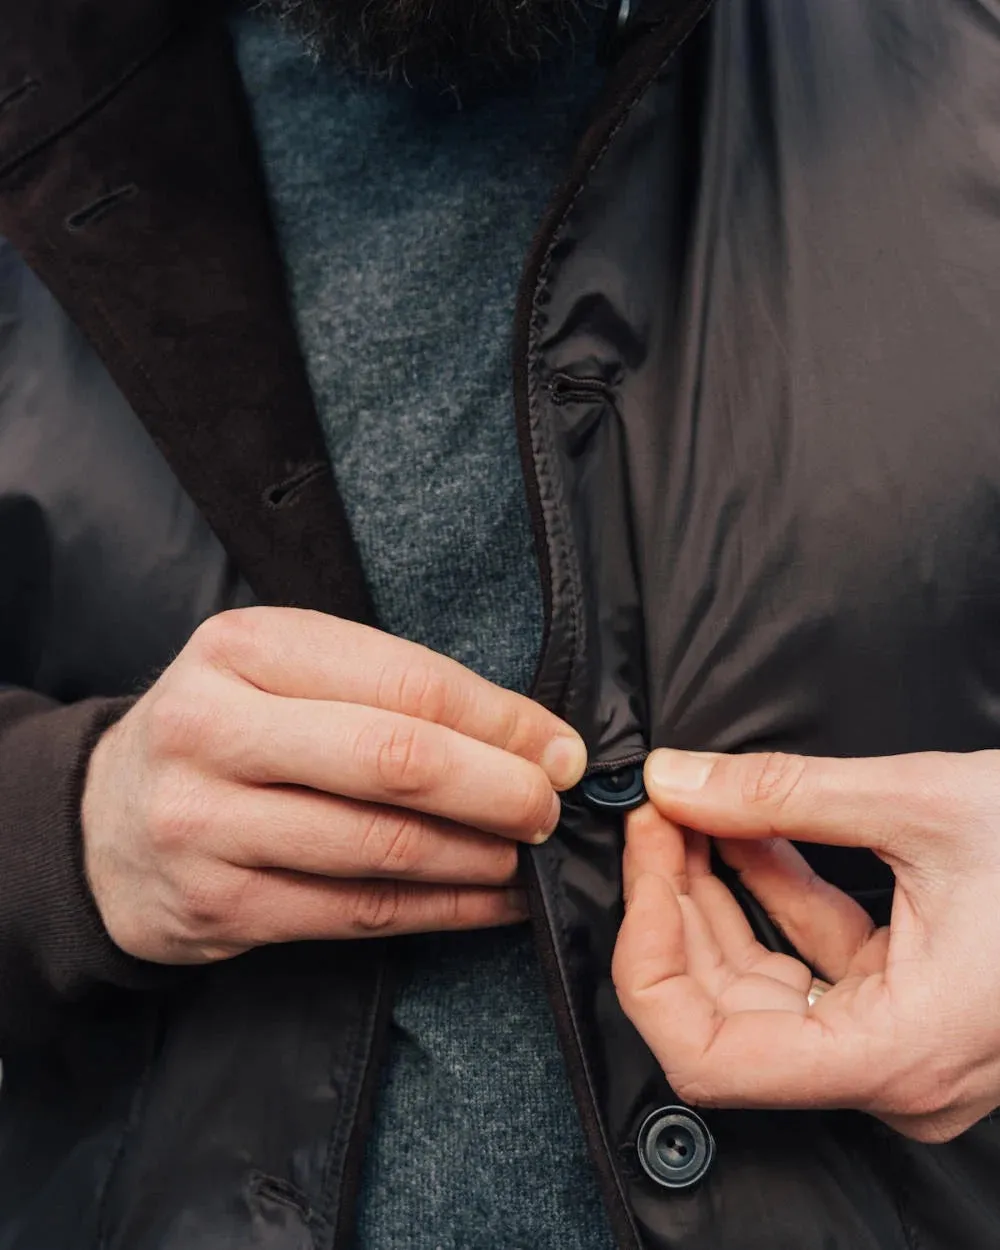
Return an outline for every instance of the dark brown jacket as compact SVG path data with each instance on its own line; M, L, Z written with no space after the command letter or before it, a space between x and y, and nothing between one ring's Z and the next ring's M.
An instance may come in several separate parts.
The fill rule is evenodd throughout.
M620 798L650 745L862 754L997 746L1000 727L1000 18L989 0L672 0L642 8L527 261L517 317L513 391L548 618L535 695L582 729L594 761L552 844L525 858L537 940L573 1086L619 1246L660 1250L990 1250L1000 1244L1000 1131L986 1121L947 1148L922 1148L849 1114L705 1113L716 1159L696 1178L669 1157L654 1180L636 1143L647 1116L676 1102L651 1056L619 1011L608 972L620 911ZM391 998L392 944L327 944L264 950L210 970L165 973L124 957L106 936L82 878L78 811L83 771L93 742L208 614L257 599L370 619L371 608L329 469L292 326L246 107L221 13L198 0L0 0L0 911L0 1250L344 1250ZM892 880L872 858L817 850L816 864L884 915ZM680 1126L696 1147L710 1140L682 1108Z

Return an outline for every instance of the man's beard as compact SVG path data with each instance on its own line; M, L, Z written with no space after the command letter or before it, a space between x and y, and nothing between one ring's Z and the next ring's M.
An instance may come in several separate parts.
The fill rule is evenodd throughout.
M304 35L312 52L368 77L404 81L413 85L437 85L461 91L508 78L524 67L538 63L573 35L585 10L595 9L598 0L258 0L258 7L277 13L286 25Z

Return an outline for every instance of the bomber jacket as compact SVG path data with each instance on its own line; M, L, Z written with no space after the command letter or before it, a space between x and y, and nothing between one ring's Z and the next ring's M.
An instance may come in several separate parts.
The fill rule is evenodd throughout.
M995 746L1000 736L1000 350L1000 16L991 0L654 0L625 6L600 102L527 257L515 329L513 395L547 614L534 695L585 734L592 762L551 843L524 853L533 925L571 1081L618 1245L630 1250L985 1250L1000 1241L1000 1130L987 1120L947 1147L919 1146L854 1113L701 1112L682 1107L617 1004L608 970L621 913L621 813L649 747L780 748L847 755ZM91 747L208 615L250 602L298 605L369 621L372 608L325 454L288 307L249 117L220 7L184 0L0 0L0 1056L0 1250L344 1250L392 998L392 942L267 948L207 970L156 970L122 954L106 935L82 874L79 803ZM872 856L817 849L814 864L884 918L892 877Z

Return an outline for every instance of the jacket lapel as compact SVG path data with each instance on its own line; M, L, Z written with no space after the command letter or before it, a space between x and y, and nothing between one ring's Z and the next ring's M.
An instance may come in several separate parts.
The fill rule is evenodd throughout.
M263 601L308 607L370 621L372 610L343 508L334 484L289 310L282 266L274 238L249 115L224 23L210 4L142 0L0 0L0 26L7 42L0 56L0 228L88 337L186 489Z

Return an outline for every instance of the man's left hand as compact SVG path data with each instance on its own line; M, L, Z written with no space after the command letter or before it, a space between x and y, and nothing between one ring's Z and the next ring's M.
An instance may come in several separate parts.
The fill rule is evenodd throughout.
M626 914L614 958L614 979L622 1006L652 1050L678 1096L694 1105L749 1108L848 1108L867 1112L914 1140L939 1143L955 1137L1000 1104L1000 752L929 754L858 760L806 758L776 754L736 756L656 751L646 763L649 804L630 816L625 859ZM858 903L814 874L789 840L873 849L896 873L891 926L878 930ZM759 945L733 895L712 871L706 834L807 962L833 987L809 1004L813 973L805 963Z

